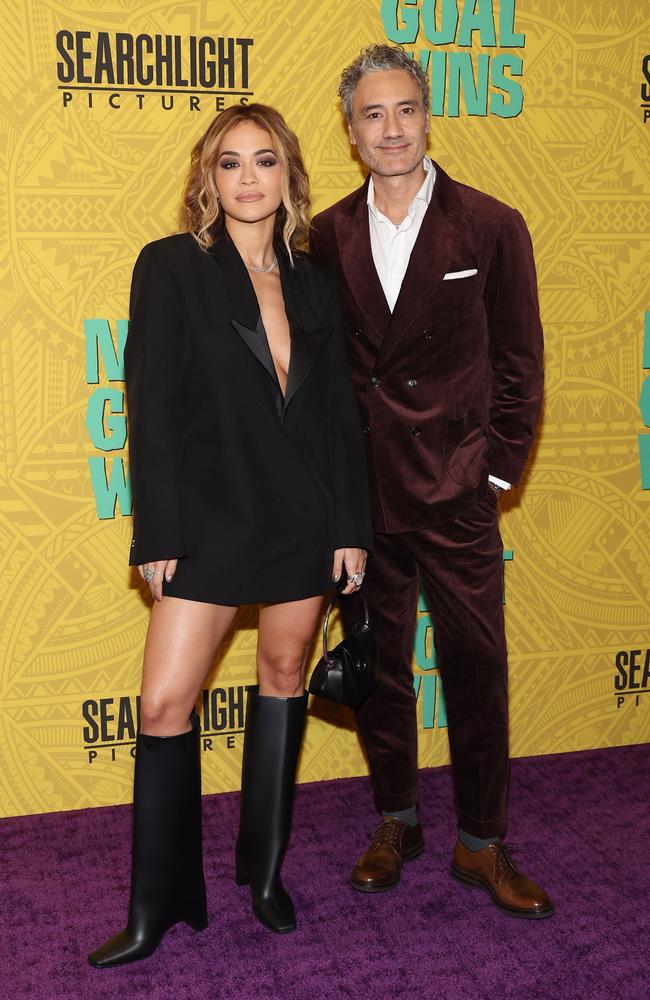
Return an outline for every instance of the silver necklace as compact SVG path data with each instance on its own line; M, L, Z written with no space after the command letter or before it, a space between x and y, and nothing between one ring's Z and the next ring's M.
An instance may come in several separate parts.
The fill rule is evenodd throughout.
M244 260L246 268L256 273L269 273L275 268L278 263L278 259L276 255L270 265L266 267L260 267L247 264Z

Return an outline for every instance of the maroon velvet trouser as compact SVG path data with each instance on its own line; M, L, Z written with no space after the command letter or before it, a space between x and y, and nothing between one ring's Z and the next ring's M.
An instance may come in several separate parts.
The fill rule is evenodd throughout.
M505 831L508 773L507 658L502 600L503 549L497 523L496 498L488 486L475 505L446 524L398 534L375 533L375 555L368 560L364 590L369 604L371 625L378 641L380 662L378 685L357 713L357 723L369 760L376 807L382 812L405 809L418 803L416 698L414 693L412 666L418 594L421 580L429 598L434 629L434 641L444 689L457 813L462 830L479 837L501 836ZM351 624L359 612L357 601L343 602L345 619Z

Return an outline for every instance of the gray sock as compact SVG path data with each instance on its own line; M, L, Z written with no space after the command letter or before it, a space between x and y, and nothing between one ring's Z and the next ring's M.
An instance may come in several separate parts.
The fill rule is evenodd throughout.
M416 806L412 806L407 809L392 811L385 811L381 814L385 817L391 817L395 818L409 826L414 827L419 823L419 813Z
M459 840L469 851L476 852L482 850L491 844L500 842L500 837L480 838L459 829Z

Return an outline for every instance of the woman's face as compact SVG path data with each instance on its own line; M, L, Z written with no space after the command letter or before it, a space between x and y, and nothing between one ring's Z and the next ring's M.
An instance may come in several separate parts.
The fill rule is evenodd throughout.
M250 122L241 122L230 129L222 136L216 170L216 184L221 205L226 215L241 222L250 223L260 222L276 212L282 201L282 167L274 151L270 133Z

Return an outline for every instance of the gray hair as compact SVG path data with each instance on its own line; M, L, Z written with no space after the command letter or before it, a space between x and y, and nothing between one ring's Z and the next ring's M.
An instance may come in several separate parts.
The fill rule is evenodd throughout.
M361 51L358 56L342 73L338 92L342 102L345 116L350 122L352 115L352 98L359 80L368 73L385 70L399 69L407 72L414 79L420 90L424 108L428 116L429 109L429 86L427 77L419 61L414 59L400 47L386 44L372 44Z

